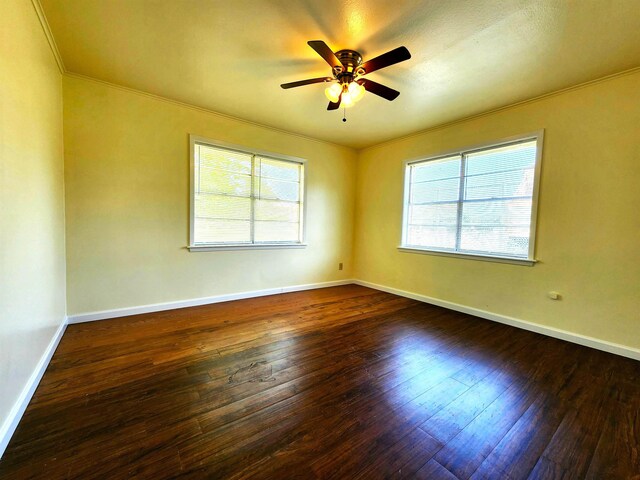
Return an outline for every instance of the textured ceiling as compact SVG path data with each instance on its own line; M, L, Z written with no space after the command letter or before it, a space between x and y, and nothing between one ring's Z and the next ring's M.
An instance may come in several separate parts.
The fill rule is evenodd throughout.
M394 0L232 0L40 0L67 70L289 131L359 148L618 72L640 65L640 0ZM404 44L414 56L408 61L371 74L371 79L401 91L400 97L391 103L369 93L347 113L348 123L341 122L342 110L328 112L322 83L283 91L279 83L329 75L331 70L305 42L316 39L324 40L335 50L346 48L359 50L366 60Z

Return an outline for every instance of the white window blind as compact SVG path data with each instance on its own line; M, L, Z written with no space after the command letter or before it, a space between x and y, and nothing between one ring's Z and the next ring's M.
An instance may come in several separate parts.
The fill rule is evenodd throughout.
M304 163L278 159L202 143L195 142L193 146L193 179L192 246L209 245L213 246L281 244L302 244L303 237Z
M533 259L532 238L534 215L534 183L536 179L538 152L538 140L529 138L505 144L466 151L435 159L407 163L405 202L405 219L403 233L403 246L438 251L523 259Z

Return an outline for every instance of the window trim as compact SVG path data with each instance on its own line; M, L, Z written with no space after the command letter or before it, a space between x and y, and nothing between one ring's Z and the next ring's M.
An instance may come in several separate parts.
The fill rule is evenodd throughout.
M403 161L404 174L403 181L402 225L400 243L397 249L402 252L427 254L476 260L532 266L539 261L535 259L535 250L538 208L538 203L544 133L544 129L533 132L509 137L498 140L476 144L462 148L447 150L434 155L422 156ZM536 140L536 156L535 163L529 238L529 246L527 258L504 255L496 255L468 252L460 252L434 248L409 245L406 242L409 207L410 179L409 171L412 164L433 161L456 155L461 156L495 147L502 146Z
M190 178L189 199L189 244L186 248L191 252L241 250L253 250L291 248L303 248L307 247L306 236L307 180L307 159L246 147L190 134L189 138L190 152L189 174ZM216 148L220 148L254 156L258 156L280 161L302 164L303 170L301 185L303 190L301 198L302 206L301 211L302 219L301 238L299 242L245 243L235 244L231 243L223 244L198 244L194 242L195 230L195 144L203 144ZM252 186L253 184L253 171L252 173Z

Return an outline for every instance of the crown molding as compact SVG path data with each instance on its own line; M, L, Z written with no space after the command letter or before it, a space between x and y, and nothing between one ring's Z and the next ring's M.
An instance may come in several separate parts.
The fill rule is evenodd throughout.
M640 66L581 83L550 92L524 100L486 111L443 123L421 130L389 140L358 149L358 153L371 150L430 133L437 130L443 129L496 113L516 108L530 103L534 103L552 97L594 85L625 76L640 72Z
M89 76L68 71L63 74L67 77L79 79L104 85L109 87L156 100L186 108L229 120L287 135L323 144L342 149L349 150L356 154L357 150L349 146L328 141L293 132L264 124L222 113L193 104L184 102L170 98L114 83Z
M41 4L39 0L32 0L32 4L35 10L44 33L61 74L66 74L66 69L56 43L45 15Z
M527 99L468 116L463 117L385 141L360 148L356 148L341 144L289 131L261 123L252 121L222 113L192 104L150 93L81 74L71 72L66 69L40 2L40 0L31 0L61 74L73 77L96 82L115 88L212 115L303 139L336 147L350 150L358 154L368 150L372 150L453 126L496 113L519 107L528 104L618 78L640 72L640 66L553 91Z

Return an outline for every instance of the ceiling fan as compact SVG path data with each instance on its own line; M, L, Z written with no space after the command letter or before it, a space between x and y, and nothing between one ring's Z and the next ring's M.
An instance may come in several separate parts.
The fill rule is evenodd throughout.
M324 91L330 102L326 110L337 110L340 106L349 107L361 99L366 90L390 101L398 97L400 92L368 79L362 77L372 72L395 64L410 59L411 55L407 48L403 46L399 47L363 63L362 56L355 50L341 50L334 53L324 41L314 40L306 42L332 67L333 76L316 78L281 84L282 89L287 89L311 84L328 82L333 83Z

